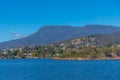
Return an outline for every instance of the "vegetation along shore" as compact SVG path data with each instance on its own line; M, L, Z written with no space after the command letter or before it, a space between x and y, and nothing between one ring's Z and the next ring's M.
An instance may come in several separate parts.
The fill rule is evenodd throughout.
M48 46L35 46L27 47L27 46L22 48L6 49L1 49L0 52L0 58L2 59L6 59L23 58L51 58L59 60L92 60L96 59L100 60L113 59L120 59L120 45L115 43L107 44L103 44L102 41L97 40L96 37L96 36L98 37L99 35L93 35L95 36L90 36L82 37L74 39L73 39L59 43L47 45Z

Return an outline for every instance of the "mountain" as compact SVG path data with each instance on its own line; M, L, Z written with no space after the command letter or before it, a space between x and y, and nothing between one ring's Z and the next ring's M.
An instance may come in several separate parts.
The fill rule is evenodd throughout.
M81 27L64 26L58 26L60 25L56 26L58 25L54 26L55 25L51 26L53 25L49 26L45 26L41 28L35 33L25 38L14 40L9 41L1 43L0 44L0 48L18 48L26 46L31 46L46 45L54 43L60 42L71 39L76 38L81 36L85 36L99 34L108 34L114 32L118 30L120 30L120 27L108 25L88 25Z
M96 36L95 37L97 42L99 42L105 45L114 44L120 44L120 30L116 31L112 33L104 35Z

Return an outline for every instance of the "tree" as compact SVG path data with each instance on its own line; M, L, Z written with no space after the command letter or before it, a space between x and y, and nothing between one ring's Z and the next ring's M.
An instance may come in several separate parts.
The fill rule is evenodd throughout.
M24 58L25 58L25 56L22 50L21 50L17 53L17 57Z
M37 50L33 50L35 51L32 51L32 56L34 57L38 57L39 54Z

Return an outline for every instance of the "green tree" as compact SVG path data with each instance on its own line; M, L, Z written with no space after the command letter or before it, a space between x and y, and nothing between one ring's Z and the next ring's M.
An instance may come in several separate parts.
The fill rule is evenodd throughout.
M25 56L22 50L17 53L17 57L24 58L25 58Z

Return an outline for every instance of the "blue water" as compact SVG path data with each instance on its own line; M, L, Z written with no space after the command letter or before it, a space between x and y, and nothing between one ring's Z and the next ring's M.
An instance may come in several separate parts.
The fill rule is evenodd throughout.
M102 60L104 61L99 60L81 61L74 60L74 61L61 60L43 59L25 59L19 60L20 59L16 60L0 60L0 80L120 80L120 61L118 60Z

